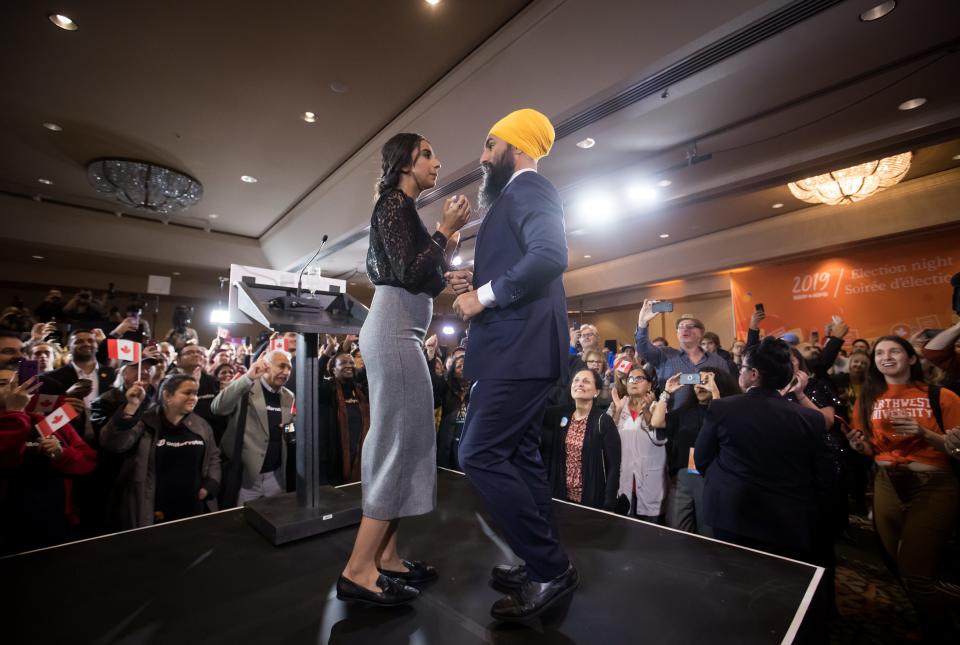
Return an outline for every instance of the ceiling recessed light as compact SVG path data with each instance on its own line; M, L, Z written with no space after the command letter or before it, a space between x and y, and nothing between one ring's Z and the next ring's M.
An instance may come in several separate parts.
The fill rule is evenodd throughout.
M215 213L212 213L208 215L208 218L213 219L215 219L219 217L219 215Z
M594 147L595 143L596 143L594 139L588 137L578 142L577 142L576 146L582 149L588 149Z
M39 255L32 255L32 258L37 260L41 260L45 259L45 256Z
M583 256L585 260L586 259L590 259L592 256L588 254L587 254Z
M432 5L430 6L435 6L439 4L440 0L425 0L427 4Z
M75 31L78 29L78 25L73 20L66 16L61 14L51 14L47 17L53 24L62 29L70 31Z
M874 21L884 17L890 13L896 8L897 3L895 0L891 0L877 5L859 14L859 19L864 22Z
M182 274L178 271L173 271L172 274L174 276L179 276Z
M44 178L40 178L39 177L38 182L45 185L53 185L54 181Z
M668 179L662 179L657 182L657 186L662 187L667 187L671 185L672 181Z
M670 237L669 234L665 233L661 234L658 236L662 239L665 239Z
M242 177L241 175L241 180L246 183L255 183L259 180L255 177L247 175L243 175Z
M906 101L900 104L898 107L899 110L904 111L911 110L919 107L923 105L927 102L927 99L922 97L918 97Z
M346 93L349 89L347 85L339 81L331 82L329 86L331 91L339 94Z
M315 113L308 111L301 116L303 120L308 123L314 123L317 121L317 117Z
M45 122L41 125L45 128L51 131L58 132L62 131L63 128L59 125L55 123L51 122Z
M775 209L779 209L783 207L785 205L782 203L778 203L780 202L772 204L772 208Z

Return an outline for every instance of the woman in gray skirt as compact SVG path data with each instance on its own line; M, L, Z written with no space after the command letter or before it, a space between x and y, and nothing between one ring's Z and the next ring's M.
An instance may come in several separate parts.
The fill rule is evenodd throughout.
M350 559L337 582L337 597L344 600L358 600L380 605L396 605L415 599L420 593L413 585L437 577L436 570L424 562L401 559L397 551L398 518L429 513L436 504L436 457L432 383L423 351L425 333L431 321L433 300L445 287L443 275L459 241L459 230L467 222L472 209L464 196L447 198L436 233L431 236L418 216L415 201L422 191L435 186L440 165L429 142L418 134L402 133L391 138L382 148L382 173L377 185L377 200L371 220L367 272L376 288L370 312L361 330L360 343L368 376L371 422L362 450L361 476L363 496L363 516Z

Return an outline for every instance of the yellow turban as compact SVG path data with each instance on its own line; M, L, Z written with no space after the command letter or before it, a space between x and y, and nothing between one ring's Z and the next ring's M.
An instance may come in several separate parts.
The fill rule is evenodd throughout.
M512 112L491 127L489 134L500 138L524 152L536 161L543 157L548 155L555 139L554 127L546 116L533 109L526 108Z

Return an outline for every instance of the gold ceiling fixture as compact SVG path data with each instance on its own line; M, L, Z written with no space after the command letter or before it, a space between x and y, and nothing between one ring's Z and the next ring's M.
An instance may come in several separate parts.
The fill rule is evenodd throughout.
M900 154L788 183L788 187L794 196L803 201L811 203L823 203L829 205L848 204L865 199L900 182L911 168L912 151Z

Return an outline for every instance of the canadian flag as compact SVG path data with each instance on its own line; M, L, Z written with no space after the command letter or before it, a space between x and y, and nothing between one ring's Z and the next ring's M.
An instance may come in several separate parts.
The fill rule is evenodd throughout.
M614 369L619 372L623 374L629 374L633 366L633 365L630 361L623 359L618 359L614 365Z
M62 405L64 397L61 395L35 394L31 399L24 411L45 415Z
M126 361L139 362L141 357L141 344L130 340L116 339L108 339L108 354L111 359L126 360Z
M290 350L288 339L284 336L280 336L276 338L273 338L270 342L269 351L273 351L278 349L289 352Z
M78 416L76 410L69 404L64 404L47 416L36 425L37 429L44 437L49 436Z

